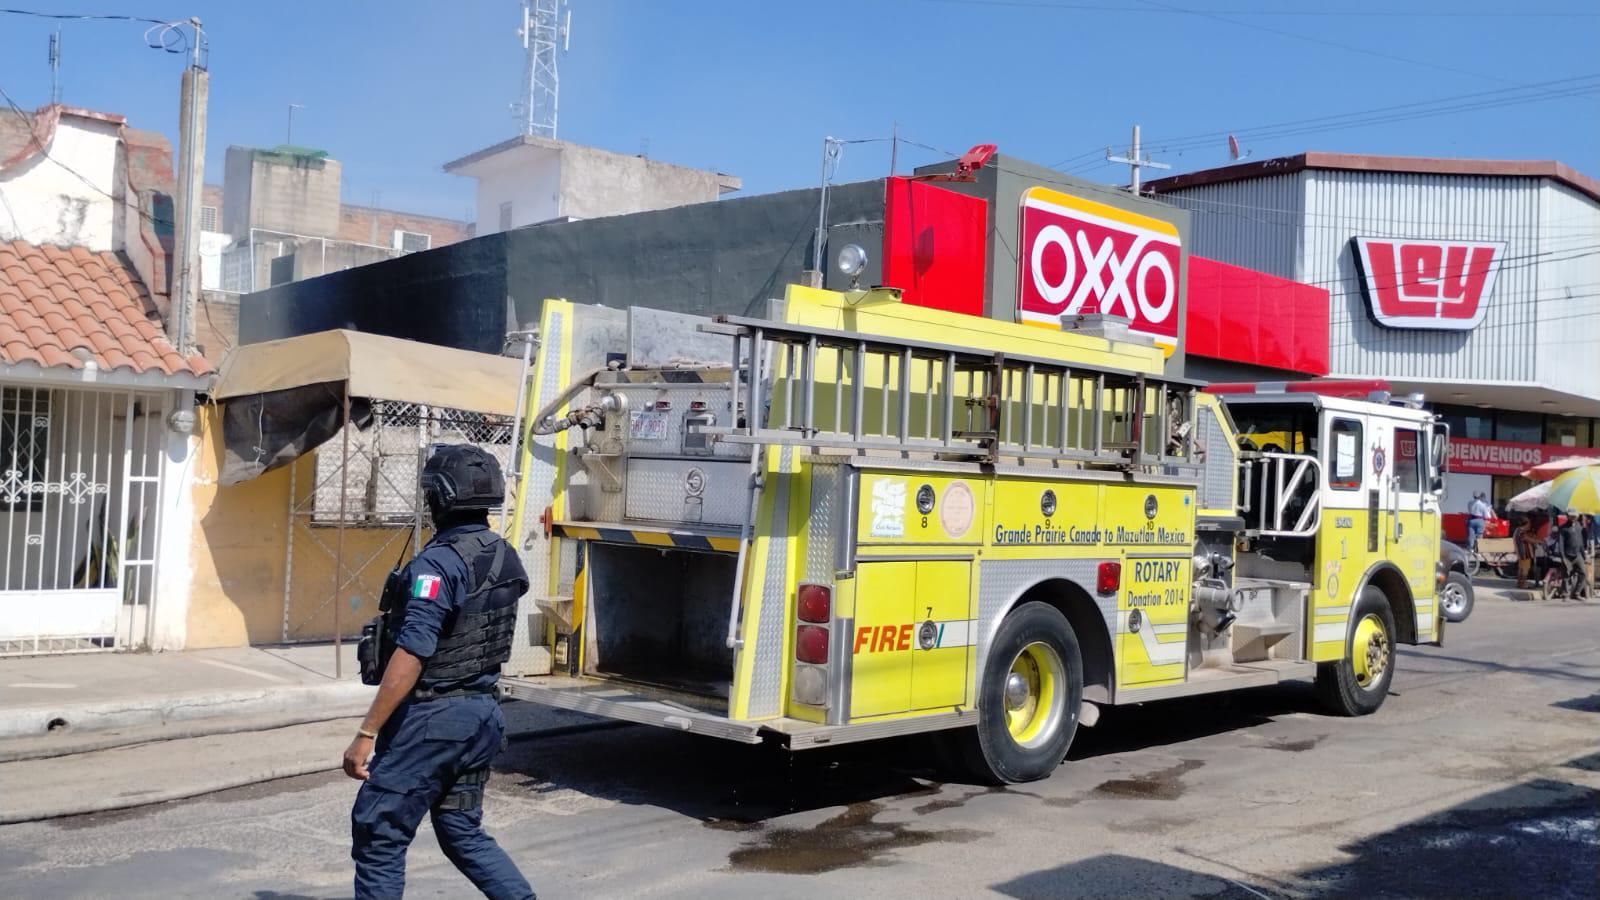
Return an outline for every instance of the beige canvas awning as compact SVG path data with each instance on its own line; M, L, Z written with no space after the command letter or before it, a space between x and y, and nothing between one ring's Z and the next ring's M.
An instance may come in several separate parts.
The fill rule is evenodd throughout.
M225 358L212 396L221 400L331 382L348 382L350 396L415 403L508 416L515 416L521 369L521 360L348 330L331 330L302 336L235 347Z

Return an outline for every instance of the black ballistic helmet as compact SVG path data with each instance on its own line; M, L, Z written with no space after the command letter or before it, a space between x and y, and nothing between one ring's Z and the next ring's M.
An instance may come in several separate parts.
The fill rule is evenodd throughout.
M505 492L504 480L497 460L478 447L466 444L436 445L424 466L421 483L425 499L435 515L462 510L495 508L503 504Z

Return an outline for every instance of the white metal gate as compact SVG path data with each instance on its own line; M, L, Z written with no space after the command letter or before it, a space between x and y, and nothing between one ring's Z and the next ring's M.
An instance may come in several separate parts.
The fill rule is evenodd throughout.
M166 395L148 392L5 385L0 386L0 589L0 656L123 649L147 643L159 531L160 483Z

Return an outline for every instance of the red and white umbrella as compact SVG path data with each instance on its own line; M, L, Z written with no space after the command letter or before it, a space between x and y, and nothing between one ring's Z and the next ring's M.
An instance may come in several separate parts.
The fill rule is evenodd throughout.
M1575 456L1547 461L1521 472L1521 476L1535 481L1549 481L1570 470L1592 464L1600 463L1600 458L1595 457Z
M1507 501L1507 509L1514 512L1528 512L1546 510L1551 506L1550 501L1552 485L1548 482L1542 482L1514 496Z

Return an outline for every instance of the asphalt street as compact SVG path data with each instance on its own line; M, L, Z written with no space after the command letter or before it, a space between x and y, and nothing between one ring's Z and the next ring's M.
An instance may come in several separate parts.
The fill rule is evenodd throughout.
M1066 763L1049 780L1001 790L944 782L920 740L816 751L796 756L641 727L578 724L514 743L500 759L487 801L489 826L545 897L862 896L893 897L1596 897L1600 882L1600 604L1520 602L1482 591L1471 621L1448 629L1445 647L1405 648L1387 705L1372 718L1339 720L1319 713L1307 683L1106 711L1095 729L1081 731ZM289 778L167 804L0 828L0 861L8 895L32 897L349 897L348 810L356 784L329 772ZM410 858L412 896L472 896L470 885L442 857L426 824ZM182 741L172 744L170 766L226 764L229 742L212 740L196 760ZM241 743L296 739L268 734L228 736ZM536 714L511 704L516 721ZM0 795L28 789L13 782Z

